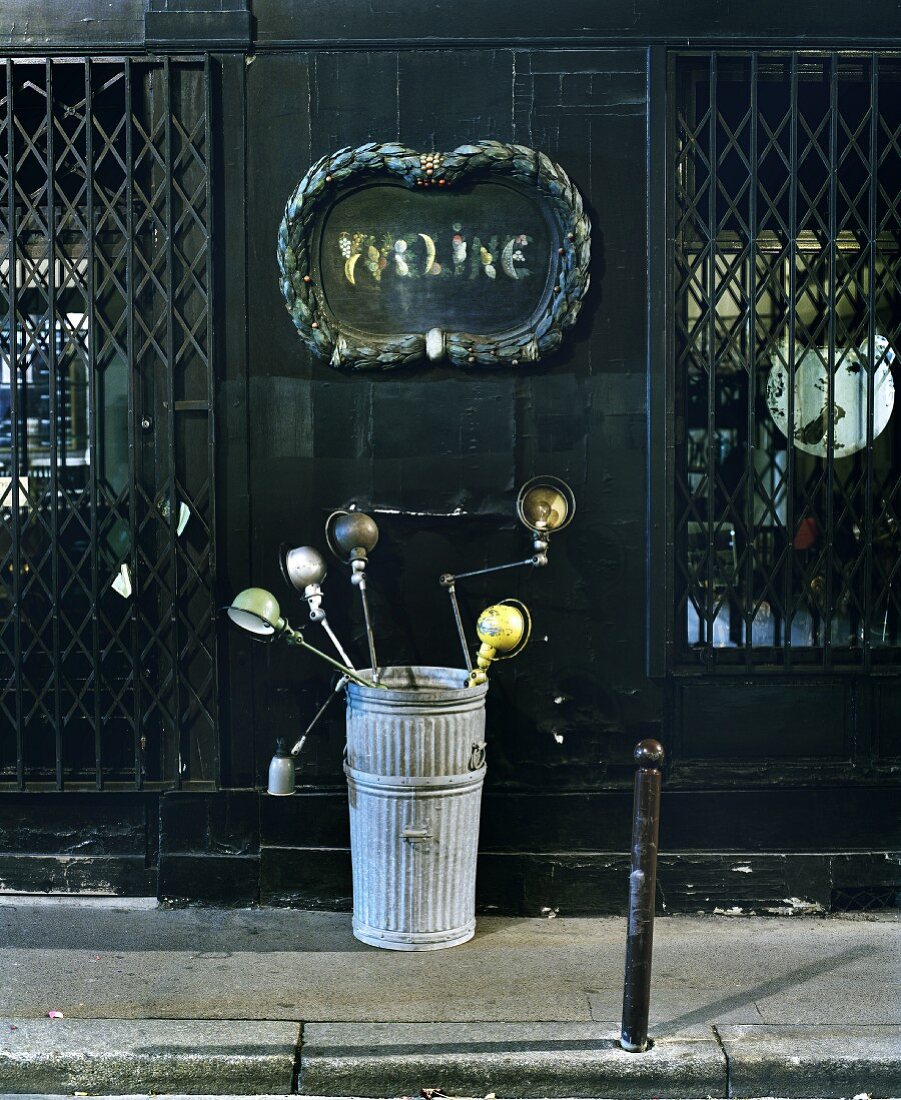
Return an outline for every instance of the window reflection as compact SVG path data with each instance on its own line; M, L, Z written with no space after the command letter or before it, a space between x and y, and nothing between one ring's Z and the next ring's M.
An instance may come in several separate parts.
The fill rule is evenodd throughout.
M18 425L19 470L23 476L39 476L51 466L55 450L57 466L65 469L84 468L90 466L87 368L82 354L87 348L87 324L85 314L69 312L57 319L52 328L46 317L28 315L26 326L17 326L15 357L18 366L16 399ZM13 398L10 365L10 335L8 325L1 335L3 358L0 386L0 467L8 478L12 476L13 450ZM51 362L51 338L56 362L56 386L52 385Z

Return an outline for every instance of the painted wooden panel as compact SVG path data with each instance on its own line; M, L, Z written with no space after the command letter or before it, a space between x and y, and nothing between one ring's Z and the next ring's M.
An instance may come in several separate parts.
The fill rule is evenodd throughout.
M681 754L688 758L710 758L849 757L851 740L850 715L846 696L847 686L841 683L791 684L756 683L752 680L743 682L687 684L682 687Z

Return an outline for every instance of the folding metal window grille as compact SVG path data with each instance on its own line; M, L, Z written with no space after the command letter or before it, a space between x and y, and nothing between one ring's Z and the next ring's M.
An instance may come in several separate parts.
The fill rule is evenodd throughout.
M671 229L674 315L676 651L680 665L860 668L897 663L901 606L901 431L894 384L901 342L901 60L897 54L770 52L686 53L671 58Z
M7 60L0 70L0 692L0 789L172 785L216 778L216 670L211 289L210 84L207 60L63 59Z

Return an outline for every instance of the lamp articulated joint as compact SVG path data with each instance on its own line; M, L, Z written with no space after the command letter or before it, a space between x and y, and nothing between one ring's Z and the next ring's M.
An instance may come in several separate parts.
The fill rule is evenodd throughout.
M309 615L311 622L317 623L322 621L326 618L326 613L322 606L323 593L320 585L318 583L309 585L304 590L303 596L309 606Z
M535 552L531 560L533 566L538 567L542 567L547 566L548 562L549 537L534 537L532 546Z

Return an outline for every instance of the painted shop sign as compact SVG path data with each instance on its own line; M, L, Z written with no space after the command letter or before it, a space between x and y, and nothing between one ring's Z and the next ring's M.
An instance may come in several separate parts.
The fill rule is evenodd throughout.
M320 249L322 291L333 313L346 325L385 335L397 331L398 318L409 318L425 331L435 327L486 332L527 320L538 310L547 287L552 231L534 200L507 186L484 182L467 193L444 192L425 198L397 185L375 185L363 188L337 202L326 218Z
M543 155L525 147L488 141L461 147L450 154L420 154L395 144L373 144L332 154L312 167L289 200L279 235L278 253L282 290L296 327L308 348L337 367L382 368L429 359L484 366L513 366L536 359L560 346L564 331L574 323L587 285L591 230L578 193L562 169Z

